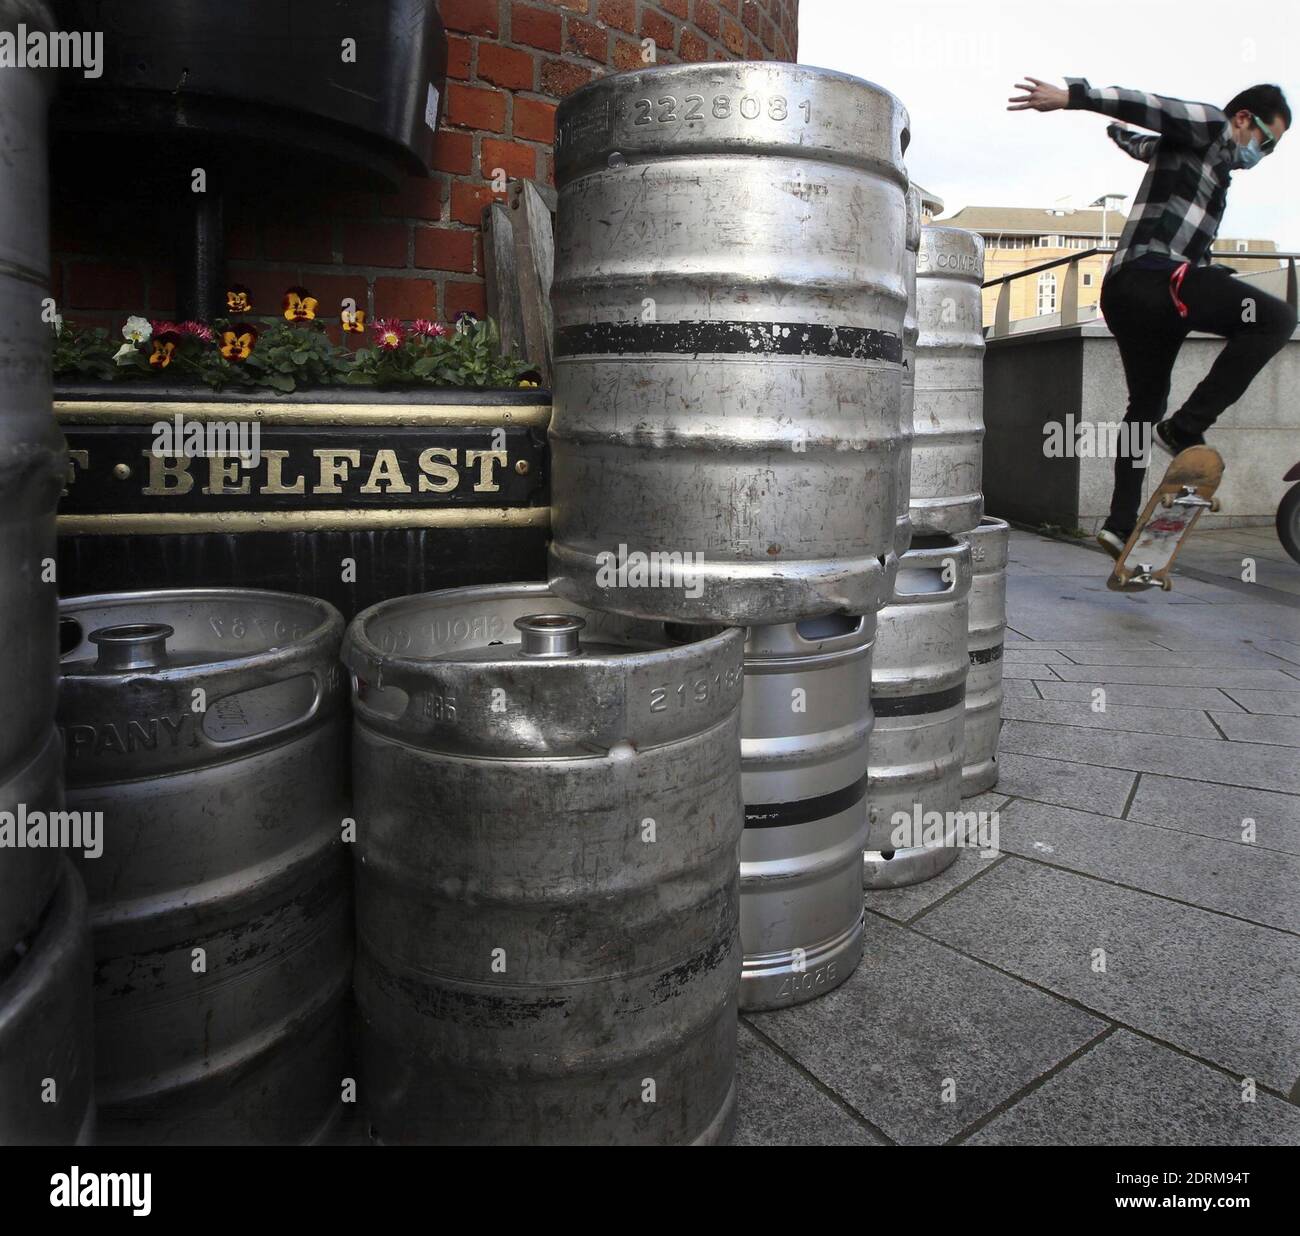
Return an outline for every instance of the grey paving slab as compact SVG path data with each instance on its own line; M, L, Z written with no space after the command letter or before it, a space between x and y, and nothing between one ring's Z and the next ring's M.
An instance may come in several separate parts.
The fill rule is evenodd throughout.
M1004 675L1003 684L1004 699L1040 699L1039 693L1036 689L1032 680L1024 679L1006 678Z
M948 869L936 876L917 884L903 888L864 891L864 903L867 909L900 922L907 921L978 876L1000 857L1000 851L980 850L990 834L977 834L978 822L972 819L964 831L966 845L959 849L957 858ZM1009 799L1005 794L989 792L961 801L962 813L982 813L986 827L996 827L1000 832L1000 810Z
M753 1015L753 1024L891 1139L904 1144L939 1144L987 1113L1095 1037L1105 1026L1100 1019L873 915L863 963L843 987L796 1009Z
M1145 649L1157 651L1169 651L1153 640L1131 639L1116 640L1098 639L1083 641L1053 640L1007 639L1004 646L1009 649L1014 648L1020 651L1037 648L1046 649L1068 653L1076 649L1089 650L1112 649Z
M1300 668L1300 642L1268 639L1268 640L1257 641L1257 647Z
M1101 666L1070 664L1052 666L1052 675L1067 681L1108 682L1157 685L1288 689L1293 681L1282 671L1268 667L1152 667L1125 665Z
M1115 705L1154 706L1192 711L1210 709L1231 710L1232 698L1227 692L1214 688L1152 686L1148 685L1107 683L1105 689L1108 706ZM1090 701L1097 684L1044 681L1040 687L1042 696L1050 700L1073 700Z
M1128 819L1230 841L1242 841L1249 833L1248 821L1253 821L1255 844L1262 848L1300 855L1300 797L1251 788L1224 786L1172 777L1142 774L1127 815Z
M1300 933L1300 858L1236 841L1213 839L1162 827L1034 802L1015 801L998 812L1001 850L1280 929Z
M1127 594L1105 593L1071 594L1046 577L1029 577L1019 580L1013 575L1008 585L1008 610L1015 630L1028 638L1047 640L1086 639L1103 628L1117 637L1151 639L1180 636L1203 639L1212 634L1223 633L1250 638L1300 638L1300 609L1291 609L1266 601L1216 605L1164 605L1170 594L1158 593Z
M737 1085L738 1095L737 1120L733 1144L743 1146L866 1146L887 1144L821 1089L805 1074L757 1036L742 1020L738 1033Z
M1233 702L1250 713L1281 716L1300 716L1300 690L1294 691L1255 690L1249 689L1233 689L1225 693Z
M1184 709L1118 704L1107 698L1105 711L1094 711L1090 698L1073 700L1004 700L1003 715L1004 719L1043 722L1088 728L1118 730L1142 733L1195 736L1215 738L1220 737L1204 712Z
M1117 1031L1092 1047L964 1141L971 1145L1255 1146L1300 1144L1300 1108L1257 1090L1253 1102L1244 1102L1239 1080L1124 1029Z
M1059 651L1051 649L1041 649L1029 644L1029 646L1004 647L1004 663L1070 664L1070 659Z
M1003 680L1026 679L1038 679L1051 680L1053 676L1053 667L1041 662L1027 663L1012 661L1004 661L1003 668Z
M1006 721L1000 732L1000 752L1026 754L1112 768L1155 773L1229 785L1255 787L1289 793L1300 793L1300 762L1291 750L1265 744L1150 735L1141 736L1021 721ZM1106 814L1123 814L1107 809Z
M1215 712L1211 714L1229 740L1288 746L1294 748L1300 747L1300 715L1296 717Z
M999 773L999 790L1013 796L1068 806L1086 804L1107 814L1121 816L1135 780L1133 772L1026 755L1000 748L998 757Z
M970 886L922 916L911 929L944 940L1025 979L1227 1069L1288 1093L1300 1072L1300 937L1010 856Z
M1278 663L1266 653L1243 645L1235 648L1212 647L1180 650L1168 650L1153 648L1079 648L1063 650L1059 653L1067 662L1079 665L1103 667L1133 666L1173 668L1235 668L1276 669Z

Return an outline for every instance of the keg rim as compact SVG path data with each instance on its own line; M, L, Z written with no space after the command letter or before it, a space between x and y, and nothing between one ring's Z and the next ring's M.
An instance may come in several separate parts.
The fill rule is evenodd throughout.
M281 606L297 604L312 612L317 620L303 635L269 647L236 652L228 656L213 655L195 663L168 665L152 669L130 669L75 676L78 684L113 683L126 678L147 677L177 679L208 676L217 671L258 666L270 671L295 663L319 646L341 641L345 623L337 608L325 599L304 594L260 589L208 588L157 589L91 594L59 598L58 619L73 619L81 626L81 637L77 644L59 657L60 673L79 650L91 644L91 632L78 616L77 610L154 602L183 604L207 599L256 603L262 601Z
M75 964L88 928L88 900L82 879L67 855L60 855L60 874L55 884L48 908L29 936L31 946L10 972L0 979L0 1041L32 1011L52 984L56 985L68 966Z
M649 78L656 80L676 76L696 77L702 72L730 72L772 69L795 70L824 81L838 81L857 86L866 86L897 102L910 129L910 118L900 98L894 91L874 80L841 70L789 60L735 60L731 61L687 62L648 65L594 79L566 96L560 103L561 110L578 106L587 95L595 92L633 88L633 82Z
M736 641L743 642L743 628L712 623L683 623L666 620L640 619L610 611L598 611L583 603L565 599L540 580L432 590L380 601L357 614L349 623L340 656L346 665L355 672L359 661L383 666L386 671L421 673L435 667L471 666L480 671L509 666L517 672L554 671L557 666L631 665L650 659L693 659L701 655L710 657ZM383 651L369 633L370 624L379 617L427 607L426 612L454 608L458 602L477 602L486 608L497 602L536 599L539 613L578 617L597 613L603 622L632 632L660 629L660 643L613 652L582 647L577 654L556 660L518 656L519 640L502 641L500 646L511 654L490 658L465 658L461 647L426 655ZM699 627L705 634L687 643L667 635L667 627ZM591 634L593 638L603 638L609 627ZM439 605L429 606L431 598L443 599Z

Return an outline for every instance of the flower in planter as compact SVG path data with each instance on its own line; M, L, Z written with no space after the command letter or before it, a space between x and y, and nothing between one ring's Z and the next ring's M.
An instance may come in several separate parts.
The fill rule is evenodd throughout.
M155 332L153 336L154 347L149 359L150 367L164 369L170 365L181 337L173 323L155 323ZM161 325L170 329L158 329Z
M233 328L222 331L220 353L224 359L234 362L241 362L249 357L259 334L256 328L245 323L237 323Z
M457 314L455 321L455 327L459 333L463 333L467 331L477 323L479 319L475 313L465 310Z
M318 300L309 294L305 287L295 286L286 290L283 301L284 315L285 319L291 321L309 321L315 319Z
M153 320L151 323L153 338L156 340L159 335L170 335L179 338L180 332L180 328L178 324L169 320Z
M131 344L136 344L147 342L153 334L153 327L147 319L141 316L133 315L128 318L122 329L122 337Z
M414 321L411 328L414 334L423 337L432 339L447 336L450 332L446 326L421 318Z
M373 327L376 345L382 350L395 351L400 347L405 337L405 332L399 319L390 318L379 320Z
M193 320L186 320L179 325L179 331L182 335L192 337L208 343L214 342L214 334L211 328L204 323Z
M365 328L366 312L363 308L353 310L342 310L340 315L342 324L343 332L363 332Z
M247 313L252 311L252 294L249 288L241 284L234 284L227 290L226 297L227 310L232 313Z

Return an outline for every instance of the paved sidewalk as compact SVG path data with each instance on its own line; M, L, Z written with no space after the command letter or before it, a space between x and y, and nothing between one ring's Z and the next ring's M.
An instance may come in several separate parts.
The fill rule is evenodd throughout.
M948 873L914 888L869 895L865 962L842 989L797 1009L742 1018L740 1144L1300 1144L1300 575L1267 528L1196 534L1173 593L1113 594L1104 587L1110 560L1088 548L1014 532L1009 583L1005 705L998 787L966 806L1000 812L1000 853L994 858L965 849ZM1257 558L1257 585L1241 582L1242 556Z

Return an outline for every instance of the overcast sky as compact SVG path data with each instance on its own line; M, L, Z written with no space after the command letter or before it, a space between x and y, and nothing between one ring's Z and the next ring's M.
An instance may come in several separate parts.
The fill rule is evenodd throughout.
M898 95L910 111L913 138L906 160L913 179L944 198L947 214L964 205L1050 206L1063 197L1082 207L1109 191L1133 195L1146 168L1114 147L1105 134L1106 119L1092 112L1007 112L1005 102L1023 73L1063 85L1065 75L1085 77L1094 85L1122 85L1223 106L1238 90L1261 81L1280 84L1293 107L1300 107L1300 3L1272 0L1256 5L1230 5L1199 0L800 0L799 61L864 76ZM1235 172L1220 236L1272 238L1282 250L1300 250L1300 134L1298 130L1255 169Z

